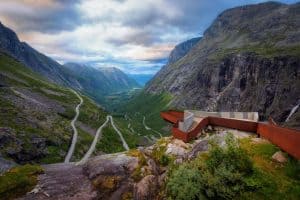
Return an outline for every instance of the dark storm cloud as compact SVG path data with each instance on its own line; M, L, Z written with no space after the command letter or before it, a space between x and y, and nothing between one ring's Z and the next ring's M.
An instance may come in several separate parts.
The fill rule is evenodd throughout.
M8 21L18 25L16 28L19 32L36 31L44 33L56 33L65 30L72 30L83 23L80 17L75 6L79 1L79 0L70 1L66 0L52 0L50 5L46 4L41 6L31 5L34 3L25 1L20 4L20 1L0 2L1 16L4 16Z

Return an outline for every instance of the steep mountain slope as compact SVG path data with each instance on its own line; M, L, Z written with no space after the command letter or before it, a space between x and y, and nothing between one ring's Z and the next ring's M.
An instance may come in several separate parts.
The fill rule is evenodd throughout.
M0 48L2 52L5 52L19 61L29 68L45 77L50 81L58 84L71 86L74 88L78 88L80 87L76 80L72 77L71 77L64 73L62 66L58 63L50 58L42 54L34 49L25 42L20 42L17 35L13 31L6 27L0 22Z
M126 91L139 86L134 80L130 78L124 73L120 70L116 68L96 68L83 64L67 63L63 66L67 69L65 73L69 73L71 77L75 77L81 86L81 91L82 91L92 97L100 103L104 103L104 96L110 94L123 91Z
M22 64L9 56L5 53L0 53L0 150L0 157L1 159L0 166L8 159L20 164L27 163L43 163L62 162L65 156L71 141L72 131L70 123L75 114L74 110L79 101L78 97L69 89L51 83L44 79L39 75L33 72ZM107 114L87 97L83 96L84 103L80 108L80 113L79 118L76 124L79 134L74 156L71 160L76 160L82 157L90 145L93 138L94 130L98 128L104 121Z
M213 23L205 32L203 37L184 57L173 63L166 65L147 85L145 91L154 94L158 94L167 92L173 95L172 105L178 108L188 108L215 111L259 111L261 119L266 119L270 116L274 117L276 121L283 122L287 117L291 109L298 104L300 94L300 3L289 5L272 2L239 7L228 10L219 15ZM295 127L299 126L299 118L296 113L289 121Z
M193 47L201 40L200 36L199 38L194 38L181 43L175 46L175 47L171 52L169 56L168 63L169 64L175 63L177 61L181 58L185 56L192 48Z

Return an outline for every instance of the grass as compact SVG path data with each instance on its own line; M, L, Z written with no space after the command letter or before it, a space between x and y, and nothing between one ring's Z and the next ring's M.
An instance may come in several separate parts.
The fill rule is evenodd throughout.
M97 155L97 152L112 153L122 152L125 151L125 150L120 139L118 135L113 128L110 123L103 129L101 140L97 143L96 148L96 152L95 152Z
M120 123L128 125L129 123L135 132L135 134L139 135L141 140L143 136L153 136L159 139L160 135L154 131L160 132L164 136L171 134L169 132L162 129L168 125L160 116L160 112L169 108L168 105L172 98L172 96L166 93L157 95L145 93L146 92L142 91L132 98L133 99L124 105L121 105L118 109L118 118ZM156 131L146 130L143 124L143 119L144 115L146 117L145 124L151 128ZM129 118L125 119L124 117L125 113Z
M84 132L84 131L77 127L78 133L78 139L75 148L74 153L72 159L72 161L78 161L83 157L90 147L94 138L94 136L93 136L88 133Z
M237 48L221 49L219 50L211 56L211 59L214 60L218 61L231 54L243 53L247 52L251 52L255 53L259 56L260 56L268 58L272 58L278 56L286 56L286 55L298 57L300 56L300 46L294 46L286 47L282 48L273 46L271 45L264 44L260 45L245 46Z
M29 191L32 190L37 183L37 175L43 172L43 170L40 166L34 165L25 165L23 166L15 167L6 172L2 175L0 177L0 199L14 199L25 194Z
M280 149L271 143L265 143L257 144L253 143L250 139L242 139L240 142L241 147L246 150L251 157L257 170L257 174L264 182L260 190L252 192L248 192L243 195L243 199L297 199L300 195L300 176L299 178L300 165L299 161L295 160L294 158L288 157L288 162L284 164L279 163L272 161L271 156Z

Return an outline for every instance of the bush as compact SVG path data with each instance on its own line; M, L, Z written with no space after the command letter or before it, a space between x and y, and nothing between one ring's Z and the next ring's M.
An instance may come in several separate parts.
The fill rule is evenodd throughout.
M160 158L159 163L164 166L167 166L169 164L170 160L170 159L167 155L163 154Z
M253 165L249 157L243 149L238 146L237 142L230 133L226 138L227 148L221 148L215 145L209 153L207 160L203 163L205 163L201 168L200 182L203 193L208 197L213 198L217 198L230 199L239 194L245 189L246 185L244 178L251 174L253 171Z
M171 173L169 181L167 185L167 190L170 196L176 199L196 199L201 196L213 199L231 199L240 194L247 189L254 189L262 184L254 182L251 186L251 181L247 177L251 176L254 170L252 162L246 152L238 146L237 142L231 134L227 136L226 140L227 148L221 148L215 144L209 152L207 158L199 161L195 161L179 167L179 168Z
M167 190L172 199L179 200L190 200L200 198L201 194L199 189L200 183L200 172L198 169L194 168L190 168L190 166L186 164L187 165L181 165L178 169L173 172L171 177L169 179L167 185Z

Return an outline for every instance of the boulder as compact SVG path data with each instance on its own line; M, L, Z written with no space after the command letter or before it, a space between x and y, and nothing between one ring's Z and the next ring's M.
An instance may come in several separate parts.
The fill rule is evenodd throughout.
M189 159L194 159L200 152L207 151L209 147L209 143L208 140L202 140L193 147L192 150L185 155L185 158L191 160Z
M172 143L177 146L184 148L184 149L188 149L189 147L189 145L181 140L177 139L174 139Z
M279 151L277 151L274 155L273 153L272 159L277 162L282 163L288 162L287 161L287 159L283 152Z
M169 154L177 156L183 156L186 152L187 151L183 148L179 146L175 145L171 143L169 144L168 144L166 152L166 154Z
M156 177L153 175L149 175L145 177L139 182L134 185L134 199L139 200L144 200L155 199L155 197L159 188L158 186L158 182L157 177Z

